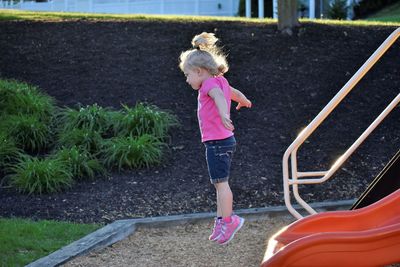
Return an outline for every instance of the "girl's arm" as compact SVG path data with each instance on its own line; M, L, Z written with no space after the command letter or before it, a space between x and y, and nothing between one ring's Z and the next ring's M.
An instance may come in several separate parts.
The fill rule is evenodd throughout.
M243 93L236 89L232 87L230 87L231 89L231 99L239 104L237 105L236 109L238 110L242 107L244 107L251 108L252 104L250 100L248 100L246 96Z
M227 102L221 89L217 88L212 88L208 93L208 94L214 101L216 105L219 112L220 117L224 127L231 131L234 131L234 127L230 118L229 119L229 114Z

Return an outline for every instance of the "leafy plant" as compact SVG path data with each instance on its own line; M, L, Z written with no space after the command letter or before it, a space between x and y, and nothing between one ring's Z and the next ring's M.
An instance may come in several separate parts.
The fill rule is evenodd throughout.
M81 150L85 150L93 154L95 154L100 150L102 141L102 137L97 131L93 131L88 129L81 129L77 128L69 131L66 131L59 134L58 143L60 147L64 147L71 148L75 146L81 149Z
M70 167L73 177L80 178L88 177L93 179L96 173L106 173L104 168L98 159L94 158L88 151L82 150L75 146L74 146L70 148L64 148L60 150L56 153L55 158L56 158L66 163Z
M40 120L37 116L33 115L21 115L6 115L1 118L0 123L0 131L7 136L12 137L16 145L21 148L26 150L33 151L38 151L43 149L47 147L51 141L51 137L50 126Z
M61 115L60 117L62 124L62 131L67 132L76 129L86 129L92 131L96 131L103 135L108 129L110 124L109 120L110 114L109 115L110 110L94 104L94 105L79 108L78 110L76 109L68 108L68 107L61 111Z
M154 136L158 138L162 138L166 137L168 129L173 126L178 125L178 121L176 117L172 115L167 112L162 111L158 108L156 106L146 105L142 103L138 103L133 109L123 104L124 111L113 121L114 134L118 136L140 136L145 134L149 134Z
M68 107L61 109L56 106L53 98L43 93L36 87L16 81L0 79L0 167L7 167L5 179L22 192L35 193L43 193L59 191L71 185L74 178L94 178L97 173L105 173L105 167L132 168L148 167L153 164L160 162L165 138L170 127L178 125L178 119L169 113L161 110L155 106L139 103L132 108L124 105L122 110L114 111L108 108L104 108L96 104L76 109ZM42 159L25 155L22 151L46 153L53 148L54 143L60 149L50 157Z
M16 158L20 151L16 146L13 140L7 136L6 137L6 133L0 132L0 167L3 167L12 160Z
M69 168L65 166L65 162L58 159L46 158L42 159L26 156L21 158L17 164L11 167L12 174L9 175L10 183L22 192L31 194L34 193L50 193L60 191L65 188L71 186L73 182L72 174Z
M105 141L103 146L102 153L104 163L110 167L118 166L119 171L124 167L131 168L149 167L152 164L159 163L161 159L163 143L153 136L146 134L139 137L116 137Z
M39 91L38 87L31 86L25 83L14 81L4 80L0 80L0 111L4 114L10 114L14 115L21 114L25 114L34 115L41 120L45 122L49 122L56 108L55 104L55 100L51 97Z

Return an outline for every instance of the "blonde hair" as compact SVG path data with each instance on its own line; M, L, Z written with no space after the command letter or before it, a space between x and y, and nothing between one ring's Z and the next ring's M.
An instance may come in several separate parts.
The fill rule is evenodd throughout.
M229 68L227 63L226 56L222 52L219 47L215 46L218 40L213 33L204 32L192 38L192 44L194 49L191 49L181 53L180 58L180 62L179 66L182 71L186 69L201 68L206 69L211 75L218 76L223 74L227 72Z

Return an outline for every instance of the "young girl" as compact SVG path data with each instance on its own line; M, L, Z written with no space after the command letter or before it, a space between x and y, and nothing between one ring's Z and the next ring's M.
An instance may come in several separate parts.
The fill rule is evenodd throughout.
M226 244L231 241L235 234L243 225L244 219L232 214L233 196L228 182L232 157L235 150L236 142L233 133L234 127L230 118L231 99L238 103L236 110L238 110L242 107L251 107L252 103L239 91L230 86L228 82L222 75L228 71L228 65L225 56L216 45L218 39L211 33L203 33L195 36L192 41L193 49L183 52L180 57L180 67L186 76L186 80L194 90L198 90L198 117L202 140L206 149L206 159L211 182L216 187L217 199L217 215L212 233L208 239L215 241L219 244Z

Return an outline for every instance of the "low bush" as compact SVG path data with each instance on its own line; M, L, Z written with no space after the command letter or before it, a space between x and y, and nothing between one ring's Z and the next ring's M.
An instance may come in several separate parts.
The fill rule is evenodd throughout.
M139 137L115 137L105 141L103 147L101 155L106 166L112 167L116 167L120 170L124 168L132 168L149 167L149 166L160 162L162 153L162 148L165 144L159 141L160 140L151 135L146 134Z
M101 148L102 139L101 135L97 131L86 129L81 129L77 128L69 131L61 132L58 136L58 143L59 147L64 147L71 148L75 146L82 150L87 151L93 155L97 154Z
M4 133L6 136L11 137L15 142L16 146L22 149L33 152L38 151L42 151L46 149L52 141L50 125L42 121L35 115L18 114L20 115L5 115L0 118L0 132Z
M0 167L2 168L4 167L17 157L20 152L21 152L16 146L14 141L4 133L0 132Z
M119 114L115 114L113 122L114 135L119 136L141 136L147 134L152 135L156 137L161 139L165 138L169 129L170 128L178 125L178 121L176 117L167 112L160 110L158 107L141 103L139 103L133 108L123 105L123 111Z
M94 131L98 132L102 134L106 133L109 127L110 123L109 121L110 117L110 110L97 105L97 104L85 106L78 109L69 108L69 107L63 109L59 114L60 118L61 127L63 132L67 132L71 131L75 129L86 129L90 131Z
M21 192L30 194L35 193L41 194L44 193L50 193L60 191L72 185L73 182L71 169L65 167L65 163L59 159L48 158L42 159L36 157L24 156L15 165L10 168L12 172L8 177L12 185L16 187Z
M55 101L53 98L43 93L36 87L28 85L28 84L15 81L5 80L0 80L0 110L2 114L12 114L10 115L27 114L32 115L47 123L50 122L52 116L56 110Z
M63 148L56 153L54 157L64 162L69 166L71 171L74 178L94 178L97 173L105 174L105 169L98 159L89 154L87 150L82 150L75 146L74 146L70 148Z
M178 125L178 119L169 113L161 110L155 106L139 103L132 108L124 105L122 110L115 111L95 104L76 109L67 107L61 109L56 106L53 98L44 94L37 88L21 82L0 79L0 166L5 170L0 173L8 179L1 179L1 182L7 181L22 192L33 193L45 193L59 191L72 185L73 179L93 178L98 174L105 174L105 167L131 168L149 167L160 162L165 140L170 127ZM52 150L56 152L50 156L44 156Z

